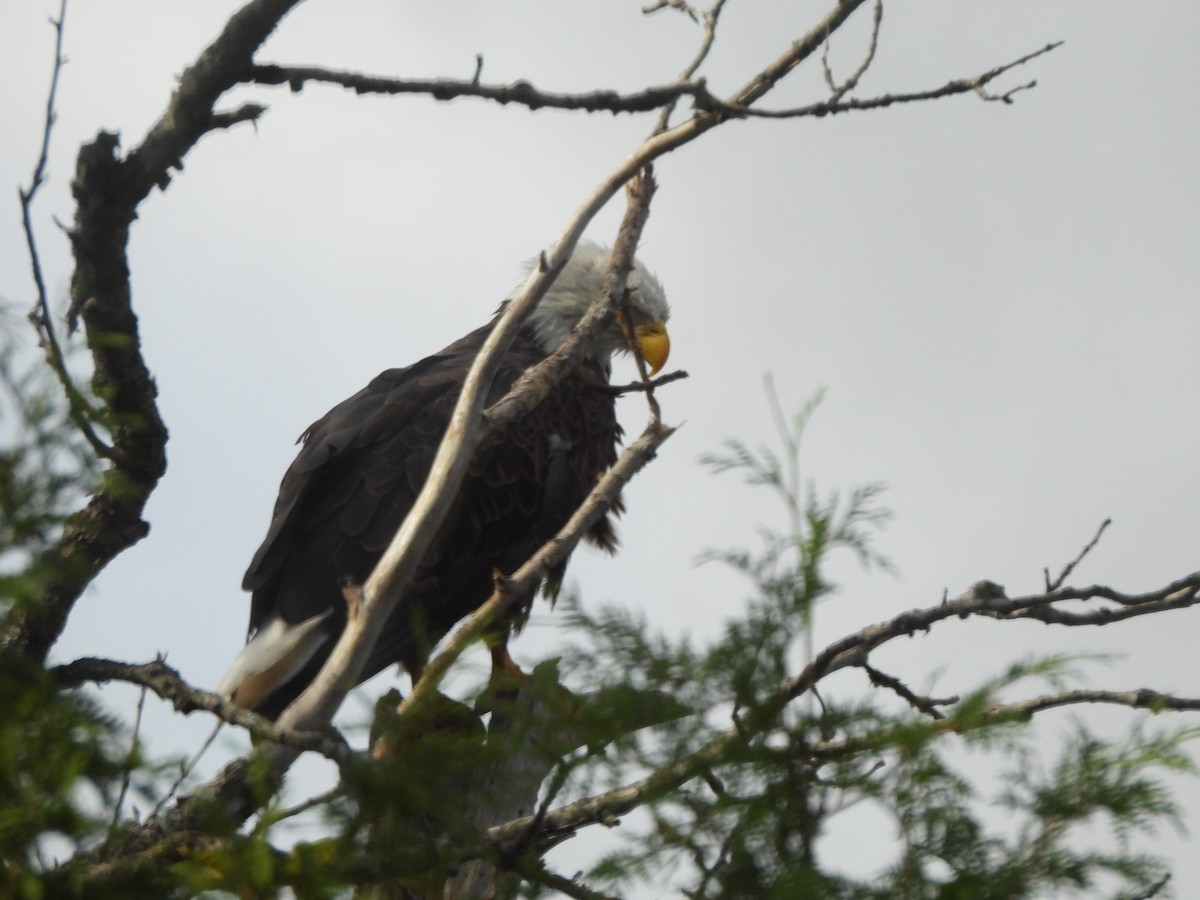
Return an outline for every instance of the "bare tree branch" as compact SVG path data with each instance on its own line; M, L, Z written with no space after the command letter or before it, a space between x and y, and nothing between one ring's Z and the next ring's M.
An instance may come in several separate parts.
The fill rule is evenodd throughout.
M345 793L345 788L340 784L333 788L311 797L292 806L272 814L275 821L280 821L297 816L311 809L323 807Z
M647 171L641 182L643 191L628 194L629 203L615 242L609 269L601 286L600 293L568 338L545 360L522 375L507 394L483 413L491 429L498 429L533 409L578 359L580 351L587 339L610 313L617 309L621 301L619 296L631 270L634 254L649 207L655 184ZM635 170L629 178L638 176Z
M133 664L98 658L82 658L48 670L62 688L78 687L88 682L103 683L115 681L138 685L151 691L185 715L198 711L211 713L222 721L245 728L255 739L275 742L301 750L318 753L342 765L357 757L341 738L335 739L324 733L291 731L280 727L258 714L236 706L220 695L193 687L161 658L149 663Z
M1011 94L1036 86L1035 82L1023 84L1002 95L992 96L983 91L984 87L996 78L1014 68L1052 51L1065 42L1057 41L1009 63L992 69L974 78L952 80L937 88L915 92L888 94L866 99L831 99L789 109L777 110L751 109L737 102L726 104L725 108L731 115L779 119L809 117L820 117L846 112L879 109L898 104L933 100L968 92L975 92L985 99L1011 103Z
M271 64L253 66L249 80L262 85L286 85L294 92L300 92L308 82L336 85L363 94L401 95L408 94L425 95L442 102L464 97L474 97L493 101L502 105L515 104L535 110L543 108L616 114L652 112L685 96L710 98L703 81L682 79L675 83L650 87L627 95L611 90L570 93L543 91L524 79L507 85L490 85L479 83L479 70L471 80L443 79L406 79L327 69L313 66L290 66Z
M1095 594L1065 598L1084 600L1096 598L1108 599L1118 604L1117 608L1101 607L1086 613L1076 613L1042 602L1026 608L981 611L981 614L1003 619L1027 618L1042 621L1046 623L1073 626L1101 626L1126 619L1170 610L1187 608L1198 603L1197 587L1186 585L1176 591L1164 596L1126 596L1105 588L1097 588ZM1065 593L1060 589L1052 594Z
M866 0L840 0L837 4L807 33L761 72L752 78L734 97L730 103L731 108L742 111L750 107L767 93L783 78L816 52L833 32L838 30Z
M733 735L727 733L693 755L628 785L571 803L545 814L540 840L551 841L555 835L568 836L588 825L599 824L613 825L621 816L695 777L701 777L709 762L717 762L733 748ZM989 707L976 719L942 718L930 723L931 728L944 732L963 732L1030 717L1046 709L1089 703L1104 703L1154 711L1200 711L1200 698L1180 698L1143 689L1123 692L1078 690L1042 696L1020 702ZM825 758L842 757L877 744L875 740L822 741L809 747L814 756ZM489 838L502 848L510 846L534 820L529 816L497 826L489 831ZM739 735L736 743L745 743Z
M1155 712L1170 711L1200 711L1200 698L1182 698L1148 689L1129 691L1073 690L1028 699L1024 701L994 706L987 710L987 715L1004 716L1017 716L1028 719L1040 711L1064 706L1095 703L1117 705L1138 709L1147 709Z
M999 618L1040 618L1051 613L1062 613L1053 606L1064 601L1107 599L1126 608L1119 610L1100 609L1091 615L1095 618L1071 624L1104 624L1115 619L1155 613L1167 609L1180 609L1200 603L1200 571L1175 581L1161 589L1141 594L1125 594L1105 586L1097 585L1085 588L1066 588L1044 594L1008 599L1001 587L990 582L978 582L959 598L931 607L912 610L885 622L870 626L827 646L808 667L785 686L783 700L789 700L800 695L833 671L859 663L870 652L894 638L927 630L935 623L950 618L964 618L973 614Z

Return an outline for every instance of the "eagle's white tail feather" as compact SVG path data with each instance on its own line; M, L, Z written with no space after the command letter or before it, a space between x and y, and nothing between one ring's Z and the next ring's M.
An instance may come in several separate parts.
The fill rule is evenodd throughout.
M333 610L292 625L277 616L260 628L243 648L220 683L216 691L246 709L255 709L272 693L298 673L330 635L319 628Z

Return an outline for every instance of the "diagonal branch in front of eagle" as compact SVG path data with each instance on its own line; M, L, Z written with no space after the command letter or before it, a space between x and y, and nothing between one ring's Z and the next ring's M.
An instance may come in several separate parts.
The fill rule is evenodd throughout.
M471 364L497 321L492 322L408 368L388 370L309 427L301 437L303 447L283 479L268 533L248 568L242 587L252 592L249 641L218 688L237 703L275 718L314 679L346 623L347 610L340 588L346 577L360 583L371 573L423 486ZM628 347L611 313L586 339L581 358L528 414L514 419L479 445L456 499L424 555L419 573L377 637L358 682L400 662L416 680L434 644L492 594L492 571L512 572L560 529L616 457L621 434L609 385L610 357ZM601 290L611 253L595 243L581 242L557 279L526 320L499 365L487 398L488 407L503 397L529 368L562 346ZM636 260L626 284L625 299L641 352L654 372L665 362L669 347L664 326L670 312L660 283ZM590 542L610 552L617 546L613 524L606 514L588 532ZM551 597L561 581L565 562L545 580ZM503 628L519 628L529 611L526 605Z

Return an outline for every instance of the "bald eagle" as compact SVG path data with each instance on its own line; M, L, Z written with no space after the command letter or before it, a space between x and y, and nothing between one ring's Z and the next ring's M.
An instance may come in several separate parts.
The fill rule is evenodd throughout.
M365 582L412 506L426 478L469 369L495 322L491 322L410 367L387 370L310 426L301 437L302 449L284 476L268 531L246 572L242 588L252 593L248 641L218 689L239 705L276 718L319 672L347 619L340 587L346 577ZM478 449L454 505L423 558L419 572L378 637L363 670L360 682L397 662L417 680L434 644L491 595L493 569L512 573L563 526L616 456L621 433L609 384L610 358L628 347L612 315L592 336L581 361L532 412ZM526 320L500 365L486 403L498 401L524 372L559 347L600 292L611 252L595 243L581 242L552 286ZM626 284L627 306L642 353L653 373L662 367L670 348L664 325L670 313L662 286L637 260ZM592 544L611 552L618 541L607 514L586 535ZM557 589L562 569L549 575L546 589Z

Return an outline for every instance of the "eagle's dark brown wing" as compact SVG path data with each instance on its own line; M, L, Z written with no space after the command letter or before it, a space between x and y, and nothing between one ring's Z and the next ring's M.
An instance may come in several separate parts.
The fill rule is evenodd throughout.
M331 636L302 671L261 707L264 714L277 715L316 674L345 623L345 606L339 588L345 576L364 582L411 507L427 475L469 367L490 330L488 326L409 368L385 371L361 391L339 404L304 432L302 449L284 477L269 530L248 569L242 586L252 592L250 629L254 632L278 616L293 625L330 612L322 627ZM395 661L419 671L434 643L490 595L493 567L509 573L519 566L566 521L616 455L619 431L605 373L595 364L584 364L552 392L531 414L479 449L455 504L430 547L414 584L379 636L362 675L363 681ZM545 357L530 335L522 332L506 354L487 402L498 400L526 368ZM611 550L616 544L611 524L606 518L591 532L592 541Z

